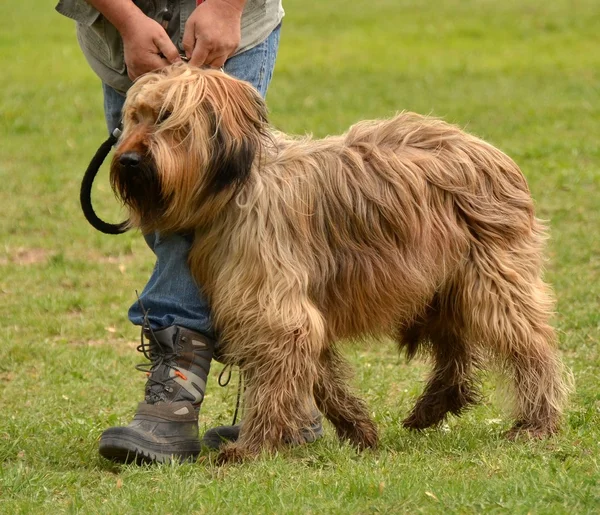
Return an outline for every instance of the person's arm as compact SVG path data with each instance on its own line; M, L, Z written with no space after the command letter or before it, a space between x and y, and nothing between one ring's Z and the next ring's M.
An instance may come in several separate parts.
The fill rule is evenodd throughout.
M180 59L177 49L170 39L162 26L154 20L148 17L130 0L86 0L105 16L107 20L114 25L122 37L124 46L124 56L129 76L132 80L145 73L163 67Z
M246 0L204 0L194 11L186 22L182 44L187 56L190 60L190 64L198 66L205 65L217 68L222 67L228 57L232 55L239 45L241 38L241 18Z

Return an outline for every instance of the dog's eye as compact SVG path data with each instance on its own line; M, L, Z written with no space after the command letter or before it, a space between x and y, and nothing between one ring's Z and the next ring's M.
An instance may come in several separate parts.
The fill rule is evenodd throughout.
M171 111L167 110L161 110L163 111L159 112L156 122L157 123L159 124L162 123L168 119L171 115L172 114Z

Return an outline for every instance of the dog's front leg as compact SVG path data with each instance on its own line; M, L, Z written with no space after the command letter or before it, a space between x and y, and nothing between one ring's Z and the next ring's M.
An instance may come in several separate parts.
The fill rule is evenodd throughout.
M238 324L236 332L240 331L243 341L235 341L235 354L242 358L243 370L247 383L244 399L244 416L238 441L223 447L218 459L220 463L237 461L256 456L263 450L271 452L286 444L296 444L304 441L301 432L310 422L314 407L313 392L318 366L318 360L323 348L324 336L323 316L307 299L282 301L271 313L256 314L245 324Z

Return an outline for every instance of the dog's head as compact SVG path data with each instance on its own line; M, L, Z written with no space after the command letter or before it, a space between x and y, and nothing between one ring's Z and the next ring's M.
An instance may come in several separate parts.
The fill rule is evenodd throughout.
M146 232L155 230L166 231L190 230L214 216L221 206L227 203L248 179L268 135L266 107L258 92L248 83L233 78L220 71L192 67L185 64L177 64L143 76L129 89L123 111L123 132L112 161L110 176L113 189L129 209L131 223Z

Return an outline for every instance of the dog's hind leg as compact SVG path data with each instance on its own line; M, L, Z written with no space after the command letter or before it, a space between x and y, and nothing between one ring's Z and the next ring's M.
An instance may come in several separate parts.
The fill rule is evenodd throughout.
M565 380L565 371L557 352L555 332L548 322L552 312L553 300L548 288L542 280L539 261L535 245L527 245L525 241L521 247L502 253L497 249L490 253L483 249L474 249L471 261L462 275L465 280L461 295L464 314L469 323L473 337L489 346L514 381L514 414L516 422L508 436L513 437L522 432L537 437L552 434L557 430L569 388Z
M473 375L475 367L475 359L472 351L459 329L459 325L454 319L450 309L446 309L443 317L437 298L433 307L429 309L426 315L400 331L399 345L405 347L410 358L417 352L419 345L428 345L434 361L434 367L425 389L410 414L403 422L404 426L411 429L422 429L440 424L446 418L447 414L460 415L465 409L479 401L479 395Z
M339 438L344 440L348 440L360 449L376 447L378 442L377 428L371 419L366 404L351 392L348 383L348 379L350 375L350 369L348 364L334 348L327 348L321 355L319 363L319 371L314 388L315 400L319 409L323 414L333 425Z

